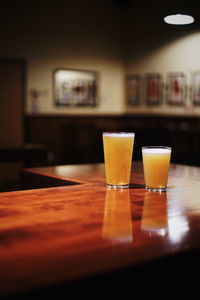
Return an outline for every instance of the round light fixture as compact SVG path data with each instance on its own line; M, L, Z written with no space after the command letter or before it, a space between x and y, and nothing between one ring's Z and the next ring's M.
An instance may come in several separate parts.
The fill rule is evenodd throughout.
M194 22L194 18L193 17L189 15L179 14L175 14L173 15L169 15L164 18L164 20L167 24L178 25L183 25L190 24Z

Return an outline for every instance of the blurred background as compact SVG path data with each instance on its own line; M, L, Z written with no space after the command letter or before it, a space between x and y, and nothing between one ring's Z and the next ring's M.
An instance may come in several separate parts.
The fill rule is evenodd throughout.
M173 147L172 162L193 165L200 165L200 105L192 100L192 74L200 71L200 5L198 1L170 0L166 1L124 0L101 0L69 1L23 0L15 1L9 0L1 3L0 34L0 170L0 191L5 191L19 189L19 173L21 168L56 165L103 162L103 152L101 135L103 131L132 131L136 132L133 160L141 160L141 145L167 145ZM94 71L98 74L97 87L97 102L95 106L55 105L55 80L54 75L56 69ZM174 105L167 102L168 74L184 73L185 83L183 102ZM146 79L147 74L159 74L162 78L162 92L161 101L155 105L148 105ZM166 15L177 12L194 15L195 23L188 25L171 25L164 23L163 19ZM127 99L127 78L130 74L140 77L138 103L130 104Z

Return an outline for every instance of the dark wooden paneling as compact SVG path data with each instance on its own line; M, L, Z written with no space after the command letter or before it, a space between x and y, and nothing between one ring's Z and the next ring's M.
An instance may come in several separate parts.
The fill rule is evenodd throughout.
M141 147L145 145L167 145L172 147L172 162L196 165L200 165L199 155L200 151L200 117L194 117L138 115L124 115L120 116L28 116L26 119L26 141L30 143L47 145L53 150L55 157L54 164L88 163L103 162L103 154L102 131L131 131L135 132L135 139L133 160L141 160Z
M6 187L6 191L12 185L16 186L18 179L18 172L21 166L21 164L17 162L13 158L12 153L5 153L7 149L19 148L23 147L24 139L24 110L26 83L26 63L24 60L18 59L0 57L0 157L0 191ZM5 155L7 157L4 161Z

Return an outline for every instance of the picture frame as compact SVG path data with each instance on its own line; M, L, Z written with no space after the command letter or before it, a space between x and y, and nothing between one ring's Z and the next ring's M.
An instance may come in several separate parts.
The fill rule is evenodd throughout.
M146 74L146 101L148 105L158 105L162 103L163 101L163 77L161 74L157 73L148 73L150 74Z
M80 70L72 69L55 69L53 73L53 83L54 105L61 107L73 106L75 107L79 106L86 107L84 106L92 107L96 106L98 102L98 73L95 71Z
M167 98L166 102L171 105L182 105L185 103L186 95L186 77L184 73L182 72L178 72L174 73L169 73L167 76Z
M200 71L194 71L196 72L192 72L191 77L191 101L193 105L200 105Z
M139 75L137 74L129 74L131 75L127 75L126 79L126 83L127 101L128 105L138 105L140 102L140 85L141 79Z

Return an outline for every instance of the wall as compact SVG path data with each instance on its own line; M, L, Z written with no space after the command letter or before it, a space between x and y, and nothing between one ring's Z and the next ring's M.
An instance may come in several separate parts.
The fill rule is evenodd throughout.
M200 70L200 61L199 57L200 39L199 9L200 4L195 4L192 0L190 4L181 1L177 7L186 8L189 6L194 6L191 12L195 17L195 23L187 26L181 26L165 24L162 20L171 5L176 5L177 1L172 4L170 0L165 2L161 1L159 3L153 0L148 2L142 0L137 3L137 10L130 10L127 16L127 20L126 45L125 50L126 54L125 61L125 74L137 74L141 76L141 87L140 91L141 97L139 106L129 107L128 111L132 113L167 114L172 115L186 115L191 116L200 114L200 106L196 106L192 105L190 92L191 86L191 76L192 72ZM167 79L168 74L175 72L183 72L186 76L187 93L185 99L185 105L179 106L171 106L166 103ZM146 75L149 73L159 73L164 78L163 99L163 104L153 107L146 105ZM190 12L191 8L188 10Z
M172 114L182 114L191 115L200 114L200 107L192 105L191 100L190 87L191 89L191 76L192 72L200 70L199 50L200 46L200 33L194 33L187 36L180 38L165 45L156 49L152 54L151 52L147 55L141 60L135 60L135 57L131 57L129 62L126 68L126 72L129 74L134 73L139 74L142 78L141 100L142 104L138 107L133 107L128 110L131 112L142 112ZM167 75L172 72L183 72L186 76L186 83L188 91L186 95L185 105L181 106L171 106L166 103L166 93ZM164 80L164 104L157 107L148 107L145 103L146 94L145 85L145 75L148 73L155 73L159 73L163 76Z
M33 1L29 0L9 5L3 4L0 33L1 43L0 56L5 57L25 58L27 62L27 100L26 113L59 114L105 114L110 113L119 114L124 111L124 104L123 100L124 90L123 80L124 76L121 47L119 33L121 31L118 13L113 6L112 1L94 1L90 0L80 1L64 1L60 0L49 3L49 1ZM62 108L54 106L53 97L53 72L55 68L68 68L88 70L93 70L99 72L100 77L99 82L99 106L92 108ZM39 94L37 103L37 107L33 110L30 93L31 89L36 90Z
M82 114L86 115L95 114L151 113L181 115L200 115L200 108L191 106L188 93L185 107L171 107L165 104L155 107L148 107L145 103L145 86L143 81L141 89L141 104L137 107L126 106L125 89L125 83L124 79L126 74L138 73L143 78L146 73L159 72L166 78L167 72L184 72L187 76L187 84L190 85L190 79L191 71L200 70L200 63L198 50L200 45L200 30L192 27L188 29L167 27L162 23L162 14L165 5L169 5L170 1L165 2L159 1L124 1L128 6L117 6L113 4L121 1L94 1L90 0L80 1L65 1L59 0L55 2L31 0L10 4L3 3L0 23L0 35L1 41L0 56L5 57L23 58L27 60L27 73L26 114ZM53 100L53 72L54 68L67 68L99 71L100 76L99 87L99 97L100 101L97 107L89 108L55 107ZM31 89L38 91L39 95L36 109L33 110L32 101L30 93Z
M28 93L27 112L32 113L32 107L30 93L29 93L31 89L35 89L45 94L38 97L38 108L36 109L36 113L51 114L97 114L122 113L124 109L123 104L123 81L124 75L121 63L115 60L115 58L106 56L101 58L95 57L94 58L79 54L76 59L70 54L60 57L47 57L41 58L36 61L31 59L29 62L28 75L29 80L28 83ZM99 72L99 81L98 100L99 104L95 107L84 107L80 108L55 106L53 99L53 89L52 85L53 81L53 74L54 68L64 68L75 69L92 70Z

